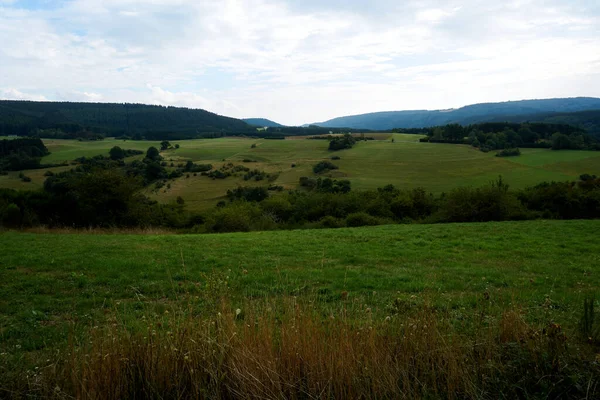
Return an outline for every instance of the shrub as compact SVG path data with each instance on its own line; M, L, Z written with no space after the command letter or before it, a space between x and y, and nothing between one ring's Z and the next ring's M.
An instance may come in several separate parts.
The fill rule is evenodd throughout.
M339 219L332 216L326 216L319 220L317 226L317 227L330 229L331 228L337 228L344 227L346 224L344 220L343 219Z
M263 213L257 203L253 203L238 201L216 209L207 219L205 225L207 232L212 232L216 233L225 232L244 232L254 230L264 230L273 229L277 226L274 221Z
M359 212L350 214L346 218L346 225L349 227L372 226L381 224L382 222L381 220L368 214L365 212Z
M335 156L331 157L331 160L339 160L342 158L339 156Z
M263 187L239 187L235 189L227 191L227 197L232 201L241 199L246 201L253 202L259 202L265 200L269 195L268 190Z
M496 154L496 157L505 157L520 156L521 154L520 150L517 148L510 148L508 149L504 149Z
M332 170L335 170L339 168L339 167L328 161L321 161L313 167L313 172L317 174L318 174Z

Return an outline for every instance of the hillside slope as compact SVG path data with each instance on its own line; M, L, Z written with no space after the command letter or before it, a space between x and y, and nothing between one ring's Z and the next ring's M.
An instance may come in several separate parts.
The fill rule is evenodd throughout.
M456 109L448 110L422 110L381 112L341 117L316 124L325 127L344 127L362 129L384 130L398 128L418 128L456 123L465 124L491 121L501 117L505 120L510 117L527 116L531 118L534 114L567 113L600 109L600 98L591 98L580 97L574 98L514 101L498 103L484 103L471 105Z
M134 135L139 134L150 137L166 133L177 133L177 136L192 137L202 133L213 132L245 132L251 129L244 121L215 114L204 110L136 104L106 103L37 102L29 101L0 101L0 135L28 135L39 129L48 130L57 129L69 133L86 130L108 135Z
M284 127L284 125L278 123L268 119L262 118L248 118L244 119L241 119L245 122L250 125L261 127Z

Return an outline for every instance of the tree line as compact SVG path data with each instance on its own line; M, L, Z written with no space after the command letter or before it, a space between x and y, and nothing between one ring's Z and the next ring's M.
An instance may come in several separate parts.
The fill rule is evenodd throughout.
M586 133L582 128L561 124L535 123L483 123L466 126L451 124L425 129L427 137L420 140L424 142L464 144L469 144L484 151L520 148L550 148L554 150L570 149L577 150L600 150L600 142L594 137Z
M222 201L214 208L201 213L187 212L183 198L169 204L161 204L151 200L143 194L142 188L194 168L193 162L167 174L157 152L148 149L145 159L126 164L121 160L91 158L72 170L47 177L42 190L30 191L0 190L0 222L3 227L21 228L42 225L50 227L166 227L178 230L201 233L282 229L353 227L371 225L406 223L478 222L534 219L538 218L567 219L600 218L600 177L586 174L573 182L547 182L520 190L511 190L501 177L487 185L480 187L460 187L443 194L433 194L421 188L405 190L389 185L376 190L352 191L350 181L339 181L328 178L303 178L299 190L283 191L278 186L269 191L266 187L241 187L228 193L227 200Z

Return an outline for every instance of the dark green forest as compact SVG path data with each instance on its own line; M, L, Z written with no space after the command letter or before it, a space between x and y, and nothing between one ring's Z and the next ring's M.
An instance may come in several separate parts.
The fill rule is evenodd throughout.
M469 144L484 151L523 148L550 148L554 150L570 149L575 150L600 150L600 143L598 139L588 134L584 129L566 124L490 122L465 126L454 124L423 129L419 129L420 133L427 134L426 138L420 140L424 142L464 144Z
M218 134L227 133L243 134L254 133L256 129L237 119L221 116L204 110L136 104L84 103L56 102L0 101L0 135L36 136L46 138L61 138L66 139L81 138L95 138L99 135L110 136L128 136L132 138L152 140L197 138L207 134Z

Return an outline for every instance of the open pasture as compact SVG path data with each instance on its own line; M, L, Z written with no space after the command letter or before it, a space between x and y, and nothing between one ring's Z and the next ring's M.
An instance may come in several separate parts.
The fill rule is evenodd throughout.
M181 196L191 210L200 210L211 207L224 198L228 189L246 185L280 185L287 189L297 188L300 176L313 176L312 166L318 162L336 156L341 158L333 162L340 167L328 175L333 178L350 180L354 190L378 188L391 183L400 188L422 187L434 193L446 192L456 187L484 185L501 175L514 188L520 188L546 181L576 180L583 173L600 174L600 152L539 149L523 149L521 157L495 158L496 151L484 153L469 146L418 142L420 135L394 134L385 139L357 143L352 149L329 152L327 140L294 139L278 140L239 138L228 138L173 141L172 145L179 144L181 148L168 150L161 153L169 165L182 163L189 160L219 168L227 163L242 164L251 169L256 169L278 175L274 181L244 181L240 176L214 180L200 176L180 177L158 191L147 190L150 196L162 202L170 202ZM125 149L145 150L151 146L160 147L158 142L107 139L102 141L84 142L69 140L45 140L51 154L43 159L41 163L58 163L73 160L82 156L107 155L110 148L117 145ZM45 170L23 171L33 179L28 183L20 181L17 172L0 177L0 186L17 189L38 188L43 184Z

